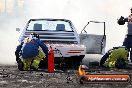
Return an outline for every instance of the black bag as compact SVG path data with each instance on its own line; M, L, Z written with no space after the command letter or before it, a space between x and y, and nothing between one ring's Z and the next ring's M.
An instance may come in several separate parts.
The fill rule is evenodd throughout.
M122 15L117 22L119 25L124 25L125 23L125 19Z

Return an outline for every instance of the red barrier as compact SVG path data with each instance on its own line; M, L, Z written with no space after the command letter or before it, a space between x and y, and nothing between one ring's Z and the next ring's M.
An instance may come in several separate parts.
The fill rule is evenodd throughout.
M48 71L49 73L53 73L54 71L54 52L51 46L48 54Z

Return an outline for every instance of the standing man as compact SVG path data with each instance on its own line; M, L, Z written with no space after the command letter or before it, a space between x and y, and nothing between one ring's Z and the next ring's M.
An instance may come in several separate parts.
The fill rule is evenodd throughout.
M124 39L123 46L125 46L130 52L130 59L132 63L132 7L130 8L131 14L126 18L125 18L121 16L121 17L118 21L119 26L120 25L124 25L126 21L127 23L128 21L127 26L128 30L127 31L126 38Z

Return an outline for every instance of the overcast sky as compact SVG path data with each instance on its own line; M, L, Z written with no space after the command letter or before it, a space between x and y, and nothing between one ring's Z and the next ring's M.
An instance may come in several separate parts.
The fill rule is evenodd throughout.
M17 32L15 30L16 27L23 28L26 23L26 21L30 19L31 18L63 18L71 20L75 26L78 32L79 33L87 23L87 22L91 20L100 21L105 21L106 23L106 30L107 40L106 51L114 46L121 46L124 39L126 31L126 24L122 26L119 26L117 23L117 19L121 16L127 17L130 13L130 7L132 7L132 0L25 0L19 9L19 14L18 14L14 16L10 16L10 14L6 15L1 13L0 18L0 62L2 63L11 64L15 63L15 59L14 52L16 47L18 43L18 41L17 41L20 34ZM91 30L95 30L97 32L102 32L103 29L98 27L98 25L95 25L94 29L91 28L87 31L90 32ZM15 1L13 0L6 0L9 1ZM14 10L13 13L16 13ZM1 2L0 4L1 6Z

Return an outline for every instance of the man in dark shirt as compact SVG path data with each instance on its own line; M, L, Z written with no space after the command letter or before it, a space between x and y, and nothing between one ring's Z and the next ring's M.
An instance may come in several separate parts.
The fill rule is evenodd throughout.
M123 45L124 46L130 51L130 59L132 63L132 8L130 8L131 14L127 17L126 18L122 17L118 20L118 24L120 25L124 25L125 23L126 21L127 23L127 28L128 28L126 36L124 40Z

